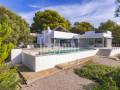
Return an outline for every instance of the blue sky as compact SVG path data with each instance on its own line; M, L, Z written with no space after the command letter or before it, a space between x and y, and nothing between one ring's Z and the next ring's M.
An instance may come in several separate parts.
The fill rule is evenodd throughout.
M43 11L47 9L52 9L59 12L61 15L67 19L72 23L74 23L76 21L84 21L91 22L95 27L99 26L100 22L103 22L109 19L113 20L118 23L120 23L120 18L115 18L114 15L114 11L116 6L115 4L115 0L0 0L0 5L2 5L8 8L14 12L21 16L30 24L32 23L32 19L34 15L35 12L39 11Z

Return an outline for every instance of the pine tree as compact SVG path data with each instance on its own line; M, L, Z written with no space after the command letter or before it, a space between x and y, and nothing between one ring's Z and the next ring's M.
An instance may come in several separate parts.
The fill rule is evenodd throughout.
M117 4L115 12L115 17L120 17L120 0L116 0L116 6Z
M4 62L4 61L8 56L10 52L10 51L13 47L14 45L10 42L6 41L6 38L10 36L8 35L10 35L12 30L11 31L11 27L6 23L8 22L3 21L0 25L0 64Z

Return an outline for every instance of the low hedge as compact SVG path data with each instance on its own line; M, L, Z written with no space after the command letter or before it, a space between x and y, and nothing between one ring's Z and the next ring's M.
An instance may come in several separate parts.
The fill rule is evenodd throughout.
M90 65L86 65L81 68L75 69L74 72L78 75L82 77L90 79L98 83L99 84L95 86L91 89L94 90L120 90L120 68L116 68L108 66L102 65L92 64L88 64Z

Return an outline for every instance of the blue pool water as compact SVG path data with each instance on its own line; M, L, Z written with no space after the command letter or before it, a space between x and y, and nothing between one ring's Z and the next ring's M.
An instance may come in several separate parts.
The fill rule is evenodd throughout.
M74 49L68 49L64 50L66 49L60 50L48 51L48 54L61 54L70 53L82 51L92 50L94 49L84 48L76 48Z

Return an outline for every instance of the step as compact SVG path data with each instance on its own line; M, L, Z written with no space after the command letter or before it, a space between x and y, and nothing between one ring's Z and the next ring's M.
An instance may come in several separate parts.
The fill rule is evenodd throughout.
M87 57L89 58L79 59L81 60L76 60L71 62L59 64L55 66L56 68L61 69L63 70L68 69L75 66L86 63L87 62L93 59L91 58L93 57Z
M97 54L97 55L102 56L109 56L111 52L111 49L100 49Z

